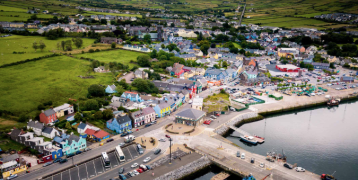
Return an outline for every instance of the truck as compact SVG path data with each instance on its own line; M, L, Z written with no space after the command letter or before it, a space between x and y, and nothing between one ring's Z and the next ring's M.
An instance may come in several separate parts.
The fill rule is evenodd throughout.
M326 174L322 174L321 176L321 180L336 180L332 175Z

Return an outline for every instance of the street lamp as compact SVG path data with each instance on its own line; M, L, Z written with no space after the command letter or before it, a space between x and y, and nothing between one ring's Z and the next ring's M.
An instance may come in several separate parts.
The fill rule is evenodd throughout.
M171 164L171 159L172 153L171 152L172 142L172 138L169 138L170 146L170 160L169 164Z

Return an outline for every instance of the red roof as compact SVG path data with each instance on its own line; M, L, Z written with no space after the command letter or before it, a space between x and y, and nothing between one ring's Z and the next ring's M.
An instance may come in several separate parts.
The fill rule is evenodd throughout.
M93 135L97 132L95 130L87 128L85 132L87 135Z
M94 136L97 138L102 138L109 135L110 134L105 131L101 130L96 132L95 132Z
M137 92L125 91L125 93L134 94L139 94Z

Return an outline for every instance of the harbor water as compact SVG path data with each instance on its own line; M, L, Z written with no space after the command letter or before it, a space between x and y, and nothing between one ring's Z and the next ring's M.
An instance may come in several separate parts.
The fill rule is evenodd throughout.
M224 170L219 167L215 165L211 165L207 167L190 175L182 179L185 180L183 179L197 180L209 180L216 175L222 172ZM232 174L230 174L230 176L225 180L241 180L242 178L236 175Z
M297 163L297 165L317 174L334 174L335 177L341 180L349 180L358 179L358 101L341 104L334 108L321 107L309 109L272 116L265 117L264 120L243 125L239 128L253 135L257 135L265 138L265 142L254 146L241 142L239 136L240 134L236 132L231 133L226 138L247 150L264 156L269 152L275 152L280 154L284 153L287 157L287 161L291 164Z

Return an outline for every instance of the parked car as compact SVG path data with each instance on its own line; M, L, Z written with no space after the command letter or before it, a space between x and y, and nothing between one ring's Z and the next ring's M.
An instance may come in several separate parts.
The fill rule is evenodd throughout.
M305 172L305 169L301 167L295 167L295 170L298 172Z
M17 174L13 174L11 175L7 178L8 180L13 179L19 176Z
M48 162L44 164L43 167L45 167L50 165L54 162Z
M241 158L240 157L240 151L237 151L237 157Z
M265 164L264 163L260 163L259 167L260 166L262 168L266 167L265 166Z
M74 156L76 154L72 153L69 153L71 154L67 154L66 157L69 158Z
M242 153L241 155L241 159L245 159L245 153Z
M251 158L250 162L253 163L255 162L255 159L253 158Z
M61 158L57 158L52 162L55 163L62 161L61 160Z
M119 146L122 147L126 144L124 143L119 143Z
M81 154L83 152L81 151L76 151L76 155Z
M148 162L152 159L149 157L148 157L144 159L143 162Z
M161 151L161 149L156 149L158 150L155 150L154 154L156 155L160 153Z
M69 160L65 159L60 159L62 160L58 163L62 164L67 162Z
M114 139L112 138L110 139L109 140L108 138L107 143L110 142L114 141Z
M206 122L205 120L203 124L205 124L210 125L211 123L211 121L210 120L206 120Z
M138 163L134 163L134 164L130 166L133 168L134 168L138 166Z
M147 166L142 164L139 166L143 171L147 171L149 169L146 167Z
M293 166L287 163L286 162L283 166L289 169L293 169Z
M167 141L166 140L162 138L157 141L163 142Z
M134 177L135 176L140 174L137 170L133 170Z
M84 149L84 152L90 151L91 149L92 148L88 148L88 147Z
M146 124L145 127L148 127L152 125L153 124Z
M121 167L118 172L119 174L123 174L124 170L124 169L125 168Z
M165 135L165 137L170 138L170 136L169 135Z
M217 117L213 115L209 116L214 119L217 119Z
M138 168L136 171L140 173L143 173L144 171L142 169Z

